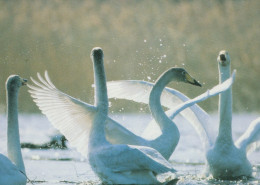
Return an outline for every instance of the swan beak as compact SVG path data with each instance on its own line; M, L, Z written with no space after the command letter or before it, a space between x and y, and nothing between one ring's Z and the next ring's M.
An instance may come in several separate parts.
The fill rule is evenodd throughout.
M21 79L22 83L22 85L27 85L27 81L29 80L26 79Z
M196 86L200 86L201 88L202 85L188 74L187 72L185 75L185 78L186 82Z

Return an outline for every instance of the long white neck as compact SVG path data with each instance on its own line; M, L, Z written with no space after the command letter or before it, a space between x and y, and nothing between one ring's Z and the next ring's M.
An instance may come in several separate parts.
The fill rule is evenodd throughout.
M105 130L104 128L108 113L108 100L107 93L106 80L104 67L103 62L103 54L101 55L97 55L91 56L94 58L92 58L94 66L94 73L95 93L95 105L97 108L97 112L94 118L93 123L90 134L90 147L93 147L102 146L109 143L107 142L105 135Z
M15 163L19 170L20 170L24 173L25 173L25 169L21 151L20 139L19 135L18 116L18 89L16 90L7 90L7 108L8 112L7 114L8 126L7 135L8 139L7 140L8 156L11 161Z
M151 91L149 99L149 105L152 115L162 131L162 135L153 141L160 144L161 145L156 147L162 147L161 144L169 141L169 139L174 138L174 142L171 141L172 147L171 149L169 145L169 150L173 151L175 148L179 140L180 135L177 127L174 122L170 119L168 117L165 113L161 105L160 97L165 86L175 78L175 77L171 71L167 71L162 75L159 78L156 82ZM169 158L172 152L163 151L159 151L164 157Z
M232 92L231 88L226 91L220 94L219 97L219 131L217 139L217 141L225 141L225 143L233 143L232 136ZM229 63L228 66L221 66L219 63L219 83L223 83L225 80L229 78L231 73L230 71L230 67Z

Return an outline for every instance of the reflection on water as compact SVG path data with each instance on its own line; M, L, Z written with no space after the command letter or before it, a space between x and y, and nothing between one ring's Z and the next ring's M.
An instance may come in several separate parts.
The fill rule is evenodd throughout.
M77 151L70 147L68 142L68 150L52 149L48 150L42 149L22 149L23 155L25 162L27 174L30 180L35 184L47 185L78 184L100 184L100 182L91 169L86 158L82 157ZM193 129L180 118L178 118L177 125L180 131L181 135L180 141L175 151L170 159L176 169L180 175L179 180L177 184L260 184L260 151L250 154L249 159L253 166L253 174L254 178L249 180L245 179L237 181L222 181L210 178L203 177L202 173L204 169L204 153L198 137ZM49 142L51 137L57 132L43 115L20 115L19 119L20 123L20 128L21 142L36 144L41 144ZM124 117L119 115L113 117L126 125L126 127L138 134L150 120L150 116L146 115L129 115ZM233 135L235 139L241 135L246 129L248 125L258 115L246 114L233 116ZM0 152L6 154L6 117L0 114ZM217 130L217 115L213 116L216 127L211 129ZM137 123L133 126L133 122Z

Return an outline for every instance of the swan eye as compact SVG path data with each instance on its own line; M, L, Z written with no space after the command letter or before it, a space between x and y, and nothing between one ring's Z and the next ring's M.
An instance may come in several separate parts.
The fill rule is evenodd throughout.
M185 75L187 73L184 71L182 71L182 75Z

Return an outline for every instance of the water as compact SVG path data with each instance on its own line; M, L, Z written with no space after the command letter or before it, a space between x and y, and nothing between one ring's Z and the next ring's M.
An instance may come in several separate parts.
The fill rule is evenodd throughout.
M47 150L42 150L22 149L27 175L32 182L27 184L55 185L82 184L100 184L100 182L91 169L86 158L82 157L76 150L69 146L69 149L65 150L59 150L55 149ZM170 160L176 170L178 170L181 175L178 184L260 184L260 150L249 155L248 157L253 167L253 173L254 179L237 181L220 181L203 177L202 173L204 169L204 153L199 138L191 126L186 123L179 117L177 125L180 131L181 135L180 141ZM57 133L57 132L51 125L44 115L19 115L21 142L41 144L49 141L51 136ZM129 115L125 116L117 115L114 118L131 130L138 134L140 134L143 129L151 118L147 115ZM238 114L233 116L233 136L235 140L245 131L251 121L260 115L254 114ZM0 152L6 154L6 119L4 115L0 115ZM218 124L217 116L213 114L213 119L217 126L213 128L216 132ZM136 122L135 127L134 128L132 122ZM139 128L135 128L137 124Z

